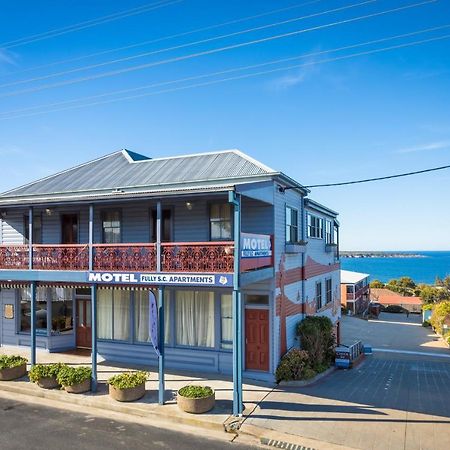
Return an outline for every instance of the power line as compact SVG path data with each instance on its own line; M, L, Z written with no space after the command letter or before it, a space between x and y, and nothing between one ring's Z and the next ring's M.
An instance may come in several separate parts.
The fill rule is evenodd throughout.
M72 79L60 82L22 90L5 93L0 95L0 97L8 97L21 94L37 92L44 90L97 79L148 68L208 55L256 44L301 34L309 32L358 21L408 9L436 2L438 0L426 0L421 2L365 15L313 27L309 28L267 37L214 49L159 61L125 68L90 76Z
M34 70L45 68L89 58L115 52L168 40L218 28L234 24L248 21L266 16L275 14L321 2L324 0L312 0L282 8L272 10L254 15L241 18L235 19L217 24L207 26L188 31L160 37L150 40L143 41L121 47L117 47L73 58L63 60L55 61L51 63L35 66L17 71L10 72L4 76L27 72Z
M351 181L335 183L321 184L302 186L305 188L312 189L310 188L328 187L332 187L357 184L379 181L397 178L415 175L448 169L450 168L450 165L443 166L405 173L380 177ZM297 189L299 187L291 186L279 188L283 191L290 189Z
M213 37L186 43L129 56L80 67L32 78L1 84L0 88L8 87L61 76L82 71L88 70L132 60L158 54L215 41L228 38L233 37L283 25L324 15L342 11L375 2L379 0L366 0L362 2L307 15L272 23Z
M307 53L291 57L272 60L262 63L237 67L203 74L166 81L149 84L132 88L117 90L95 95L87 96L75 99L18 109L10 111L0 112L0 115L12 115L27 111L71 104L77 102L90 100L148 89L167 85L174 84L222 75L240 71L249 70L299 59L309 58L322 55L356 48L402 38L409 37L449 28L450 24L415 31L377 39L320 51ZM425 41L421 40L399 45L401 46L388 47L372 50L375 52L383 51L430 42L427 38ZM440 41L441 37L431 39ZM358 52L357 56L362 56Z
M355 57L378 53L412 46L450 38L450 34L441 36L393 46L356 53L309 63L299 64L263 71L220 79L173 88L157 91L118 98L78 105L75 105L62 108L13 116L0 117L0 121L3 120L34 116L51 112L56 112L73 109L76 109L127 100L135 99L155 95L168 93L188 89L208 86L225 82L238 80L290 70L295 68L299 68L332 62L349 59ZM159 85L174 83L178 81L168 82L159 83Z
M185 0L162 0L157 2L130 9L89 20L81 22L71 25L24 37L13 40L8 42L0 43L0 48L7 49L12 48L55 37L65 34L96 26L102 24L121 19L127 17L144 13L180 2Z

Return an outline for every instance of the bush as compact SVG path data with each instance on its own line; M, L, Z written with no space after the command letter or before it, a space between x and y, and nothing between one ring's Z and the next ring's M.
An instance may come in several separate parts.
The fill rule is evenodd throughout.
M0 370L5 369L7 369L17 367L27 363L27 359L17 355L10 355L12 356L4 355L0 355Z
M177 392L184 397L197 399L202 398L208 397L214 394L214 393L213 389L208 386L200 386L188 385L183 387Z
M443 331L443 327L444 321L449 314L450 316L450 301L444 301L435 305L434 304L433 312L431 318L431 324L436 332L442 335Z
M297 327L297 335L299 336L302 349L308 352L310 359L310 367L316 371L318 371L323 367L328 368L333 361L335 355L334 351L335 341L335 337L333 333L333 325L330 319L326 317L315 316L311 316L305 318Z
M424 304L422 307L422 309L423 311L428 310L432 310L433 308L433 304Z
M310 366L310 357L307 351L293 348L283 356L276 370L276 378L277 382L284 380L284 381L299 380L315 377L315 372Z
M135 372L126 372L112 377L107 380L107 383L118 389L124 389L133 388L140 385L145 383L147 379L147 372L141 371L137 371Z
M91 378L92 374L91 368L82 366L74 368L76 367L65 366L60 369L57 375L57 380L60 385L64 387L79 384Z
M67 366L62 363L54 363L52 364L36 364L30 369L29 374L30 381L37 383L41 378L46 378L57 377L60 370Z
M373 288L384 288L385 286L386 285L382 282L378 280L374 280L370 283L370 287Z
M428 320L426 320L422 322L422 326L425 327L429 327L431 326L431 322Z

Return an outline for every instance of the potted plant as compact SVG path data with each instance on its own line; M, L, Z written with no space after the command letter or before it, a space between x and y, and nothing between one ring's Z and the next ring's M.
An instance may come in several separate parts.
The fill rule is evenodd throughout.
M147 372L141 371L137 371L133 372L126 372L112 377L107 380L109 387L109 393L112 398L118 401L125 402L135 401L141 398L145 395L145 383L147 379Z
M4 355L0 355L0 381L7 381L12 380L23 377L26 373L26 369L27 359L17 355L10 355L12 356Z
M177 394L177 403L180 409L186 412L191 413L198 414L206 412L212 409L215 404L215 393L213 389L207 386L186 385L180 389Z
M69 393L73 393L78 394L90 391L91 387L91 380L92 372L91 368L83 366L77 367L63 366L59 371L57 375L57 382Z
M46 389L52 389L60 386L57 380L57 376L60 370L64 367L66 367L66 365L62 363L55 363L51 364L37 364L32 367L29 372L29 377L32 382L36 383L40 387Z

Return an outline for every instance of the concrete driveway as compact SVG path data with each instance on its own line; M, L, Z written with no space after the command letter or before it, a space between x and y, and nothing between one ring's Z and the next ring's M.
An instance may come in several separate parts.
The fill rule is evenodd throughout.
M379 319L366 321L358 318L346 316L342 316L342 343L349 344L357 340L362 340L364 344L368 344L377 349L384 350L394 350L425 353L450 356L450 350L440 337L434 333L431 328L422 327L421 315L411 314L408 317L404 314L381 313Z
M313 385L301 388L276 389L263 400L245 423L243 428L254 425L297 436L295 442L301 442L302 437L316 441L315 449L327 449L329 444L355 449L372 450L450 450L450 362L443 358L383 353L368 356L358 367L348 370L338 370Z

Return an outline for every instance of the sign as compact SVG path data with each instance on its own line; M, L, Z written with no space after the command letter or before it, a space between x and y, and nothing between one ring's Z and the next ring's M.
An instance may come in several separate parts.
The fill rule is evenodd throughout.
M246 233L241 233L241 259L252 258L257 258L272 257L272 250L271 235L254 234Z
M14 319L14 305L12 304L5 304L4 307L4 318L7 319Z
M209 287L233 287L233 274L208 274L186 273L132 273L126 272L122 273L118 272L89 272L87 281L91 283L106 284L125 284L170 285L202 286Z
M157 355L160 356L160 352L158 342L158 312L156 298L153 292L149 290L149 332L150 338L154 348Z

